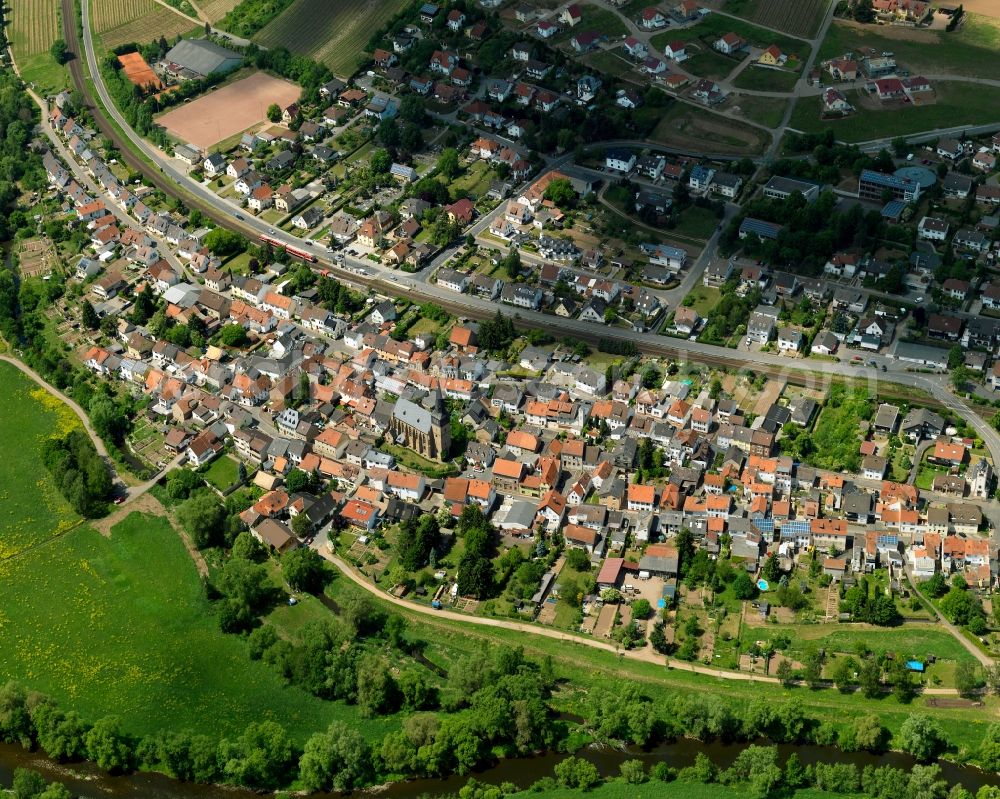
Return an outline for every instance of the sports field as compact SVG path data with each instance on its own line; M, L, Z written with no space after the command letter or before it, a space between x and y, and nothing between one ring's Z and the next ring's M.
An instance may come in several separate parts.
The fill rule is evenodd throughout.
M145 44L159 39L161 35L170 40L180 34L187 34L201 24L197 21L152 0L90 0L93 31L107 49L127 43Z
M290 82L273 77L262 72L256 72L243 79L236 81L170 111L159 117L157 121L176 139L206 149L265 120L267 107L274 102L283 107L297 100L300 94L300 87Z
M332 3L327 0L296 0L288 8L259 32L254 38L266 47L284 46L294 53L310 56L326 64L336 75L348 78L364 60L366 46L373 33L378 30L394 15L407 4L406 0L342 0Z
M31 548L74 526L80 519L55 487L41 461L40 450L43 441L49 436L64 434L80 424L68 407L51 396L9 363L0 362L0 449L4 456L0 458L0 562Z
M20 0L8 7L7 14L9 25L7 29L12 53L24 80L46 93L64 87L68 81L66 69L55 62L49 51L52 44L59 36L59 24L58 3L53 0Z

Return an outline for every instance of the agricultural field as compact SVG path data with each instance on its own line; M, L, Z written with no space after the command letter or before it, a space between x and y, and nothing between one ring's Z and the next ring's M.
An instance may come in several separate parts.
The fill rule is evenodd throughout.
M297 100L301 92L300 87L288 81L274 77L262 72L256 72L246 77L227 84L211 93L177 107L160 116L157 121L173 136L179 140L206 149L265 120L267 107L274 102L283 107Z
M830 0L727 0L723 10L761 25L777 29L797 36L808 37L815 35L829 6Z
M79 421L69 408L37 385L15 367L0 361L0 437L6 457L0 458L0 561L6 560L31 547L45 542L75 526L80 519L58 491L41 461L40 451L43 441L50 436L63 434L79 426Z
M44 93L50 93L65 87L68 81L67 71L52 58L49 51L52 44L59 36L59 4L51 0L23 0L10 6L7 12L9 23L7 31L13 56L23 78L28 83L32 83Z
M996 121L995 109L1000 101L1000 88L969 83L948 81L935 83L937 99L936 104L917 107L893 108L889 110L873 110L862 107L858 91L847 92L847 98L859 111L842 119L821 120L821 102L819 97L801 97L792 115L790 127L805 132L820 132L828 128L832 129L838 139L850 143L901 136L965 124L975 125Z
M261 44L268 47L284 46L294 53L309 56L324 63L336 74L342 77L349 77L365 59L365 49L371 36L408 3L404 0L345 0L335 3L324 0L295 0L289 7L260 31L254 38Z
M220 20L239 3L239 0L203 0L197 4L201 10L214 24Z
M659 124L649 137L651 141L678 148L705 149L705 143L709 141L713 153L738 154L756 154L764 151L770 142L770 137L766 132L716 114L681 103L675 103L664 112Z
M94 32L107 50L129 42L147 43L157 39L162 35L170 40L177 36L189 33L201 24L197 20L187 17L152 0L91 0L91 19Z
M1000 45L1000 19L967 13L960 30L953 32L922 30L890 26L864 25L850 21L836 20L823 40L817 61L829 59L861 47L870 47L879 51L892 52L898 63L915 74L964 76L979 78L1000 79L1000 59L996 58Z
M398 722L392 719L362 720L354 709L339 703L322 701L284 683L281 677L262 661L251 661L242 638L220 633L194 564L166 518L133 513L111 529L108 538L88 527L78 529L54 546L36 550L0 564L0 580L18 602L5 604L0 629L0 668L7 677L47 693L90 720L115 713L127 731L142 735L158 729L189 730L215 736L236 734L252 721L276 719L299 741L338 718L347 718L365 734L378 737Z

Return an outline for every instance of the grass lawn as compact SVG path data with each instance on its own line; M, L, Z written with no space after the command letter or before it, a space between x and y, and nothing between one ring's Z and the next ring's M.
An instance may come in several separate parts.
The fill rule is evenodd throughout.
M806 132L820 132L830 128L840 140L850 143L905 135L963 124L984 124L995 119L995 109L1000 103L1000 87L987 86L944 81L935 83L937 104L880 111L861 109L845 118L825 121L820 118L821 101L819 97L800 98L790 120L790 127ZM848 101L858 107L857 90L848 93Z
M251 255L247 252L243 252L236 255L224 263L224 268L232 271L234 275L238 274L249 275L250 271L249 263L251 259Z
M796 73L761 67L756 67L751 65L744 69L733 82L734 88L760 91L783 92L792 92L799 77Z
M710 209L698 207L692 205L680 212L677 224L670 232L697 239L708 240L720 222Z
M237 482L239 478L239 465L236 459L228 455L223 455L213 460L203 475L206 481L222 492Z
M468 168L464 174L454 180L451 184L451 189L455 192L464 192L475 200L485 194L489 189L491 183L495 176L487 162L483 161L477 161Z
M1000 79L1000 60L996 56L1000 43L1000 20L968 13L959 31L949 33L942 31L908 31L889 36L884 34L880 26L837 21L832 24L821 46L817 62L838 56L848 51L866 47L893 53L898 63L910 69L912 74L959 75L982 78Z
M56 63L48 51L38 54L18 56L17 63L25 83L32 85L39 94L43 96L55 94L69 86L69 76L66 67Z
M744 115L751 121L769 128L777 128L781 123L787 110L788 100L781 98L744 95L739 97L736 101Z
M700 316L706 316L711 309L717 305L721 297L721 293L720 289L712 287L707 287L703 285L697 285L687 296L687 298L693 298L693 303L689 306L694 308Z
M686 59L683 63L684 69L693 75L717 80L725 78L733 69L737 67L739 62L709 48L705 48L696 54Z
M575 27L566 29L552 39L556 43L567 41L579 33L586 32L597 32L605 36L609 39L619 38L627 35L628 31L624 23L616 12L588 3L581 3L580 7L582 14L581 22Z
M69 408L39 387L15 367L6 363L0 363L0 440L7 457L0 458L0 561L11 557L27 548L45 541L73 527L80 519L60 494L41 461L40 452L43 441L50 436L61 434L79 426L79 421Z
M342 704L325 702L284 684L280 676L262 662L250 661L243 639L220 633L195 568L180 539L165 519L134 513L113 528L109 538L85 526L54 545L36 550L0 566L0 578L17 603L5 603L0 631L0 668L7 677L54 696L64 707L73 707L89 720L115 713L128 731L143 735L159 729L188 729L214 736L238 734L249 722L268 718L280 721L299 742L336 718L347 718L365 734L380 735L392 722L359 720L355 711Z
M910 624L895 628L884 628L876 629L830 624L826 625L803 625L796 628L796 633L804 639L815 640L828 651L844 653L856 653L859 644L863 644L874 650L898 651L906 657L925 658L929 655L934 655L940 660L960 661L972 659L972 655L950 634L929 624ZM784 625L778 625L775 629L789 629Z
M610 51L599 51L587 56L584 61L596 70L615 77L621 77L631 74L634 68L634 63L627 60L622 49L618 48Z

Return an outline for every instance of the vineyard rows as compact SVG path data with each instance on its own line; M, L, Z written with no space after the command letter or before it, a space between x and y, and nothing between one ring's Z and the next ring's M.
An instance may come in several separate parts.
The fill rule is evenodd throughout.
M254 38L267 47L284 46L295 53L309 56L326 64L336 74L347 78L363 61L366 46L373 33L379 29L406 4L406 0L342 0L334 4L327 0L297 0L270 23Z
M169 40L177 35L191 31L194 26L190 21L153 0L92 0L92 27L99 36L105 47L109 49L128 42L146 43L156 40L162 35Z
M749 0L727 3L726 9L750 21L798 36L808 38L814 35L818 29L823 15L832 0Z
M16 59L47 52L58 35L58 4L53 0L16 0L9 13L11 21L10 34L11 45Z
M206 16L214 23L220 20L239 3L239 0L205 0L198 3L199 7Z

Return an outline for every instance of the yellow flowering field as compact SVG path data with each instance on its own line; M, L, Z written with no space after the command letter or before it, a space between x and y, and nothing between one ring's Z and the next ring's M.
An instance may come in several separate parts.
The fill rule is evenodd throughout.
M39 453L44 438L62 435L79 424L79 420L66 405L50 395L10 364L0 362L0 561L73 527L80 519L59 493L41 461Z
M130 731L142 735L158 729L189 729L214 736L237 733L253 720L270 718L281 722L299 741L338 718L347 718L374 737L399 724L398 719L359 719L355 710L340 703L325 702L285 684L269 666L249 658L243 638L220 633L193 563L177 535L164 518L134 513L114 527L107 538L85 525L53 544L0 564L0 583L5 587L0 604L0 673L46 693L90 719L116 713Z

